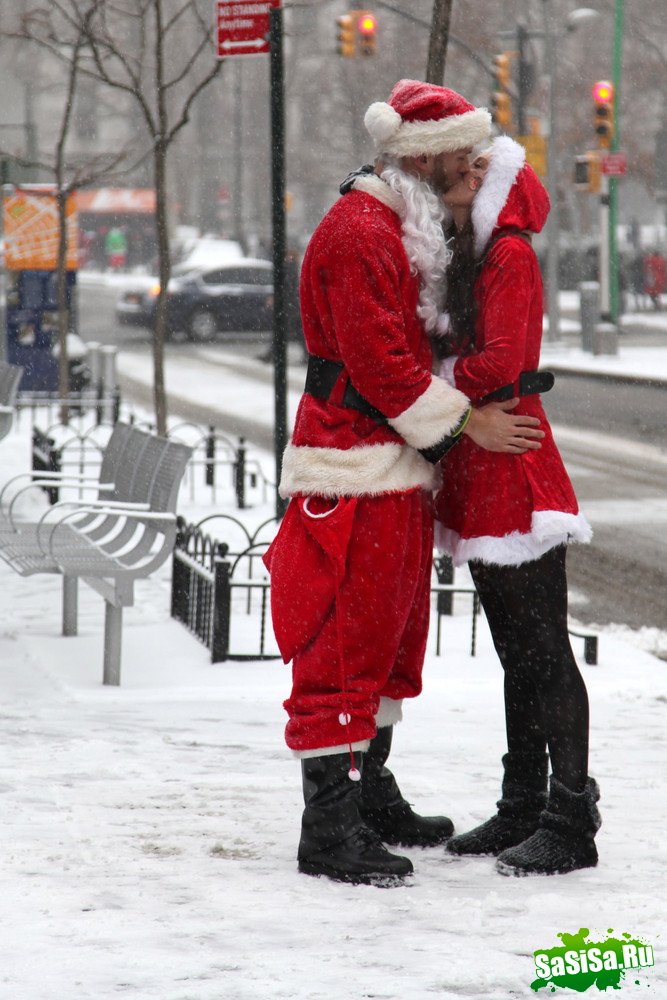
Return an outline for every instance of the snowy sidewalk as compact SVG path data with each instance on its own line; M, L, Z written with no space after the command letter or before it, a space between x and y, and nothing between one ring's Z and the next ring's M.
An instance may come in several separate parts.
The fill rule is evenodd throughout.
M169 569L137 587L137 606L125 612L122 687L101 686L103 604L98 596L82 586L79 637L60 637L60 582L54 577L19 578L0 563L0 673L3 747L0 996L3 1000L311 1000L423 1000L432 997L492 1000L533 996L533 950L555 947L560 932L628 932L654 945L656 966L621 980L622 996L667 996L667 961L660 947L664 936L667 664L612 631L601 634L599 666L582 666L591 699L591 770L601 785L600 866L554 879L507 879L495 873L492 859L454 860L440 849L408 851L417 872L410 887L389 890L344 886L298 875L295 863L301 803L299 768L284 746L282 701L289 693L290 669L279 663L210 664L208 652L169 616ZM444 656L427 655L424 694L406 707L391 763L408 798L422 811L448 811L461 831L489 815L498 796L503 748L502 676L483 619L477 658L469 658L469 610L465 600L454 617L443 622ZM27 446L27 427L3 442L6 475L14 471Z

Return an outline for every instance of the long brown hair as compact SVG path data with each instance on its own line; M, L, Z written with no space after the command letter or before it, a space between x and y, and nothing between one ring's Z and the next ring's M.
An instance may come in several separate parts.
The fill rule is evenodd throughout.
M473 253L473 223L469 222L459 230L452 222L446 233L453 256L447 271L447 289L445 309L450 318L450 328L445 340L450 353L464 354L469 352L474 341L474 331L476 315L476 305L474 295L474 286L479 268Z

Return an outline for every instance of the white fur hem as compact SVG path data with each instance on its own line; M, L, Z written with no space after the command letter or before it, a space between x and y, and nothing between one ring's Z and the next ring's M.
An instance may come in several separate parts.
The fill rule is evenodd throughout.
M563 544L591 542L592 530L586 518L580 513L575 515L557 511L535 511L532 516L531 532L525 533L514 532L505 536L481 536L465 539L440 523L436 522L436 545L439 550L451 556L455 566L460 566L471 560L476 560L493 565L515 566L538 559L552 548Z
M353 190L359 190L374 197L394 211L401 219L405 214L405 204L404 199L383 180L378 176L374 174L365 174L356 178L352 186Z
M488 138L491 132L491 117L487 108L477 108L462 114L439 120L404 122L387 137L386 130L376 129L367 116L366 122L368 130L373 138L378 152L397 157L427 155L436 155L443 152L454 151L471 147Z
M482 184L474 200L472 210L472 224L474 232L474 249L476 257L480 257L494 230L501 212L507 201L511 189L520 171L525 163L525 149L508 136L499 136L493 142L490 148L490 163Z
M293 495L346 496L372 496L418 488L428 490L437 488L437 473L433 466L416 451L407 445L387 443L379 445L360 446L346 450L331 448L288 445L284 453L280 486L280 495L285 498Z
M364 752L369 749L370 742L368 739L347 744L312 749L300 751L292 750L293 756L298 759L305 759L315 757L339 754L349 754L350 746L353 752L357 751Z
M375 718L376 726L378 729L394 725L402 721L402 699L392 699L384 696L380 698L380 703Z
M453 388L440 378L432 377L431 382L426 391L410 406L396 417L389 419L389 423L414 448L428 448L435 445L454 430L461 420L470 404L469 400L464 394Z

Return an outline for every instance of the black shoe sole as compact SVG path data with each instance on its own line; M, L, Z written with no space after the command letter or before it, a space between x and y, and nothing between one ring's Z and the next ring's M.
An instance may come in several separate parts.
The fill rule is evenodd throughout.
M560 869L545 871L525 869L519 868L505 862L498 860L495 867L498 873L504 876L515 877L544 876L561 875L580 870L596 867L598 863L598 858L572 867L565 867Z
M414 872L410 872L405 875L396 875L388 873L344 873L305 861L298 861L298 872L313 877L325 877L333 881L354 885L369 885L384 888L397 887L406 885L406 879L413 878Z
M399 839L393 839L384 838L380 835L383 843L393 847L394 846L412 848L429 848L440 847L447 844L452 834L447 835L437 840L419 840L407 838Z

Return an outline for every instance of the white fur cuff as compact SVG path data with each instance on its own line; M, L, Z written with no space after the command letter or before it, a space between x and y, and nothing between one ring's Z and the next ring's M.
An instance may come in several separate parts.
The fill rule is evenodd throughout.
M375 717L376 725L378 729L399 723L402 719L402 699L397 700L382 696L380 699L379 707Z
M356 751L364 752L368 750L370 742L368 739L347 744L312 749L300 751L292 750L293 756L298 759L305 759L315 757L339 754L349 754L350 746L353 752Z
M408 444L417 449L427 449L437 444L457 427L470 404L468 399L464 394L448 385L441 378L433 377L429 387L413 404L396 417L388 420L389 424L395 428Z

